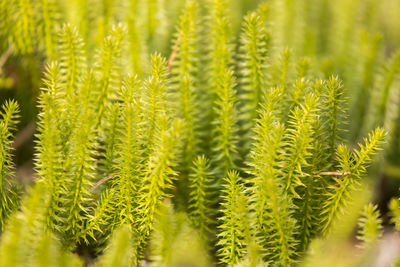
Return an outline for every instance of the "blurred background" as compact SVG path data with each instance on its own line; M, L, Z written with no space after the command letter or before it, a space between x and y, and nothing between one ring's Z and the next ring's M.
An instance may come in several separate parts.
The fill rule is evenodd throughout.
M267 3L266 11L271 47L269 54L271 61L281 60L283 49L288 48L293 62L307 65L310 75L325 78L333 74L339 76L343 81L347 96L347 108L349 112L349 123L343 141L351 145L376 126L384 126L389 133L385 149L368 177L375 188L374 197L384 215L387 210L387 203L391 196L397 196L400 183L400 31L400 0L394 0L256 0L230 0L231 22L236 38L238 38L243 15L261 3ZM35 120L37 113L36 99L41 86L42 73L46 63L57 58L57 38L59 29L66 23L75 26L84 40L89 67L94 60L97 47L117 23L124 23L128 42L124 47L122 72L136 73L140 76L147 72L151 53L157 51L167 58L171 55L176 24L186 0L0 0L0 103L12 97L19 102L22 110L21 122L14 142L17 177L22 189L34 181L34 150ZM211 0L199 0L201 7L205 9ZM294 63L289 68L297 68Z

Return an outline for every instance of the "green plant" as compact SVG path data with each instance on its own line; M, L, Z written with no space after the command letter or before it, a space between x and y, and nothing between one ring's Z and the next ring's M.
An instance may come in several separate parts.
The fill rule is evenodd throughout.
M362 216L359 220L359 225L360 229L357 238L362 241L361 248L367 248L372 245L381 237L382 233L382 220L380 219L380 215L378 210L376 206L369 204L363 209Z
M363 75L357 80L346 64L352 45L351 33L360 30L349 22L337 23L337 32L346 37L338 46L315 44L304 36L322 35L319 28L313 27L307 32L306 13L314 2L286 1L284 17L276 18L279 1L262 4L245 16L240 29L231 22L233 1L217 0L185 1L171 49L164 47L171 30L164 1L121 1L121 8L111 1L101 1L102 11L98 21L87 14L89 2L82 1L83 13L68 19L68 12L75 9L64 2L17 0L18 6L9 6L0 1L4 19L0 27L2 45L13 47L20 56L28 56L44 49L47 62L38 99L35 169L37 177L24 196L11 185L15 174L10 151L19 110L15 101L7 101L1 114L1 216L0 266L45 265L42 253L51 265L136 266L145 263L155 266L209 266L216 263L225 266L293 266L313 262L312 251L318 256L324 246L340 244L333 239L342 220L354 215L353 203L361 202L357 196L366 183L367 169L383 145L387 133L383 128L388 106L388 97L398 71L398 55L382 76L382 81L374 83L374 63L379 54L378 37L363 39L365 46L356 65ZM359 236L365 248L376 244L381 234L381 221L376 207L369 204L361 215ZM360 92L365 99L360 114L348 119L347 110L357 109L360 105L347 100ZM341 7L349 15L355 5L340 1L337 6L326 6L339 18ZM391 200L392 219L398 229L398 200ZM369 94L375 85L382 94L377 107ZM368 116L375 117L371 126L361 127ZM172 54L167 61L161 53L150 53L157 49ZM320 55L328 57L325 67L315 58ZM285 41L296 46L289 49L276 45ZM334 71L329 68L329 56L342 55L332 62ZM39 17L43 31L31 26ZM365 130L370 134L361 142L355 142ZM367 112L369 105L378 110L376 116ZM63 12L54 7L64 3L68 8ZM78 29L71 25L74 20L81 21ZM343 84L335 72L341 73L346 80ZM69 22L60 27L58 12L63 13L60 22ZM399 141L394 132L389 142ZM90 31L93 25L98 25L98 31ZM395 156L385 154L387 162ZM344 224L354 227L350 219ZM124 4L130 8L122 12Z
M0 131L1 135L0 146L1 155L0 160L0 193L1 197L0 216L0 229L4 230L5 221L18 206L18 194L16 190L15 185L11 184L14 173L13 167L12 156L10 153L12 146L13 131L15 131L19 115L18 116L19 109L18 104L14 101L8 101L3 105L1 114L2 120L0 124Z

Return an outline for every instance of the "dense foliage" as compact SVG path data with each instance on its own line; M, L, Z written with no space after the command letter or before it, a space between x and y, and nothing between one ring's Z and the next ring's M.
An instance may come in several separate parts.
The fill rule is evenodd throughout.
M400 199L394 198L383 208L373 204L371 189L379 180L398 175L400 115L397 98L400 53L392 50L399 43L395 21L385 24L378 11L389 5L400 7L395 1L323 1L313 0L291 1L229 1L225 0L177 1L150 0L110 1L0 0L0 51L5 52L0 59L0 87L19 87L15 100L5 100L0 115L0 266L191 266L326 266L333 264L356 266L370 259L379 244L384 231L381 210L389 209L388 231L400 231ZM34 183L21 188L13 158L18 138L15 134L22 114L22 126L36 120L34 139ZM27 79L16 70L13 74L7 61L26 71ZM330 261L341 250L349 256ZM18 85L12 84L12 76L19 75ZM356 228L356 240L350 240ZM386 32L382 41L379 31ZM356 14L363 16L356 22Z

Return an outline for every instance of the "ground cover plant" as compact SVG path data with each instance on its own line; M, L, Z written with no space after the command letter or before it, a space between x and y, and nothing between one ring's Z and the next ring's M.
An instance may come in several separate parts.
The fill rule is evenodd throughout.
M382 18L385 8L396 5L396 1L339 1L333 4L328 1L226 1L222 0L184 1L49 1L14 0L0 2L1 87L15 89L4 92L0 126L0 266L379 266L379 250L385 233L398 238L400 219L400 200L392 193L372 189L389 181L393 185L384 187L396 192L398 185L389 177L397 177L399 146L398 73L400 69L400 54L394 50L398 42L396 19L386 22ZM19 178L20 162L28 158L32 150L33 173L28 184ZM17 147L28 134L25 147ZM395 252L390 261L394 265L398 257ZM354 20L354 13L363 15L359 21Z

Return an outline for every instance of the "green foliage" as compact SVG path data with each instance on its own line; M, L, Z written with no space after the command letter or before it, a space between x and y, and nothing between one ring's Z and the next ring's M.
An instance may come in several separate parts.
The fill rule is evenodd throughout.
M346 202L351 198L351 194L356 188L355 186L360 183L361 178L366 172L366 167L370 164L372 155L376 154L379 149L379 146L383 141L385 134L384 129L378 128L368 135L368 139L364 139L364 144L359 144L359 149L352 152L344 145L340 145L337 149L338 166L340 175L339 177L335 178L335 184L330 186L326 193L326 198L327 200L324 204L324 209L322 213L323 217L323 223L322 228L324 233L327 231L334 220L342 211Z
M359 220L358 225L360 228L358 232L357 238L361 241L360 247L364 248L368 248L376 243L376 242L382 235L382 220L376 206L370 204L365 206L360 219Z
M151 241L152 259L153 262L152 265L157 266L170 266L172 260L171 257L174 252L172 247L179 232L181 230L184 218L181 216L176 216L171 205L166 204L162 203L160 208L160 212L156 221L155 225L155 229L153 237Z
M389 203L389 208L391 213L391 217L390 221L394 224L394 228L398 231L400 230L400 203L399 199L393 198L392 198Z
M279 104L278 100L281 94L281 90L277 89L273 89L269 94L266 102L260 114L260 118L256 127L256 137L251 154L252 159L250 164L253 177L251 181L250 193L250 198L253 215L256 221L257 233L261 240L265 240L265 253L269 259L276 259L283 265L288 265L293 261L294 253L294 242L293 237L295 229L295 222L292 216L292 201L285 191L285 187L283 178L284 174L281 168L282 164L282 144L284 132L284 127L280 122L276 120L276 113L278 110Z
M178 25L178 30L175 41L174 49L174 60L171 66L171 89L173 96L171 105L176 106L177 117L182 119L184 125L183 129L184 133L182 137L184 144L183 158L185 167L190 166L199 150L199 142L198 129L201 122L198 118L200 114L197 100L199 92L195 92L199 81L199 66L200 62L198 62L199 52L198 36L199 32L197 4L193 1L188 1L187 5ZM182 171L188 172L187 169ZM178 100L176 104L174 100Z
M45 187L43 183L39 183L32 189L23 200L21 206L21 210L13 214L10 218L6 231L2 237L2 241L0 247L0 264L3 266L83 266L80 260L70 252L62 249L56 238L49 232L45 228L46 213L44 204L46 200Z
M88 211L88 202L90 195L91 180L94 175L95 162L93 157L96 149L94 126L89 122L93 120L94 114L87 109L91 107L85 104L86 98L80 98L73 104L65 101L65 97L69 95L68 90L69 86L62 83L62 70L56 63L52 63L48 67L45 83L46 88L42 94L40 102L42 110L38 139L38 153L37 169L48 188L49 195L48 210L48 224L51 229L64 233L65 244L69 244L73 241L77 241L83 229L83 225L85 220L83 214ZM84 95L87 87L83 86L79 92L72 92L72 94ZM63 108L65 113L60 113Z
M140 101L138 100L136 95L139 88L139 83L137 78L129 77L122 87L121 94L121 99L124 101L120 107L120 118L122 119L121 132L117 132L119 135L118 142L116 146L117 151L116 161L118 162L115 173L118 184L120 198L118 204L118 208L129 216L122 219L121 223L133 223L133 218L128 218L133 212L135 202L134 200L138 184L138 177L133 176L131 175L139 170L138 165L140 161L140 156L137 141L139 137L139 133L135 129L140 121L139 115L140 109Z
M236 161L238 156L237 143L237 124L235 108L235 92L232 88L236 85L232 71L228 71L222 74L218 86L217 99L215 102L215 108L216 118L213 124L215 124L215 145L214 149L216 154L215 159L218 168L224 173L231 169L236 167Z
M398 102L390 100L398 83L399 53L376 75L376 62L385 66L384 39L362 27L379 28L364 17L357 23L355 18L361 8L357 1L269 1L258 6L256 1L233 0L169 1L160 0L144 1L129 0L117 1L12 0L10 4L0 0L0 52L0 75L18 84L24 80L12 71L13 64L27 70L31 76L40 75L32 66L44 67L43 81L38 96L37 132L35 136L35 185L27 185L27 193L16 191L13 144L19 110L15 100L6 101L1 112L0 203L0 266L142 266L268 266L318 266L318 257L333 247L354 247L346 241L353 229L358 207L370 200L366 196L361 200L367 180L367 169L382 146L386 132L390 132L390 150L370 174L387 173L379 166L396 165L400 126ZM374 246L381 235L381 219L376 206L368 205L361 215L358 237L366 248ZM399 200L395 198L390 203L393 224L399 229ZM370 134L357 146L356 142L367 130ZM364 9L372 14L374 0ZM242 22L236 18L247 12ZM24 100L21 104L23 111L28 105Z
M244 199L243 185L238 173L234 171L229 171L225 180L222 199L222 216L218 219L222 220L220 226L219 224L220 232L218 235L219 239L218 244L220 248L218 253L221 259L221 262L230 265L236 264L243 255L245 250L245 228L249 226L243 223L247 215L243 210L242 206L246 207L246 203L243 203Z
M286 152L288 159L287 159L284 177L285 185L285 191L289 192L297 197L298 197L294 187L303 185L302 178L304 175L303 170L307 165L307 159L310 155L312 138L312 126L315 113L315 107L317 99L311 95L310 95L305 98L304 103L294 108L290 116L288 123L288 130L286 136L284 137L287 144Z
M212 199L213 199L212 190L213 183L212 178L212 173L208 170L210 169L210 165L207 159L203 156L199 156L193 163L193 171L190 177L190 189L189 212L189 216L192 221L193 226L199 230L199 233L205 237L207 236L211 229L210 228L214 222L213 222L212 218L215 213L212 209Z
M210 73L208 82L211 90L211 103L210 112L213 118L209 121L215 126L212 132L213 141L211 144L214 149L213 158L219 172L223 175L236 166L236 161L238 157L237 142L237 132L236 93L234 89L236 85L236 79L231 66L232 60L232 48L229 18L227 14L227 10L228 6L226 0L214 0L212 4L210 17L208 20L210 32L210 39L208 51L208 57Z
M121 81L119 60L121 56L121 43L123 36L123 29L121 25L117 25L113 30L109 36L105 37L100 49L98 52L94 66L95 79L99 79L99 85L96 94L95 108L97 115L98 124L100 124L103 119L104 114L109 102L113 99L115 99Z
M14 166L11 153L12 145L13 131L15 131L18 122L19 114L18 116L19 108L17 102L11 100L8 101L2 106L0 126L0 137L1 135L0 144L0 194L1 198L0 211L0 230L4 230L5 221L9 216L18 206L18 194L15 187L12 183L12 179L14 176Z
M335 77L331 77L326 83L323 89L321 97L323 98L323 111L326 118L325 123L326 131L328 135L327 140L329 147L329 152L332 158L338 143L341 139L343 132L342 124L345 122L345 114L343 102L344 102L343 95L344 93L343 86L339 80Z
M105 250L103 255L101 256L99 260L94 266L113 266L120 267L129 266L132 261L134 251L133 248L133 235L131 227L128 225L122 225L116 229L112 237L108 246Z
M240 108L240 120L242 123L243 132L248 133L254 126L254 121L257 117L257 112L258 110L267 85L268 69L267 61L269 36L265 27L265 15L261 6L257 12L251 12L245 17L242 28L240 52L238 56L240 61L239 65L241 73L240 80L240 84L242 92L239 96L240 103L244 105ZM246 154L250 148L251 136L244 135L242 139L244 152Z
M37 160L37 172L48 189L47 192L49 198L47 214L48 212L47 223L51 228L56 228L57 218L56 204L59 200L60 176L62 169L61 146L60 142L61 136L61 130L57 124L57 121L60 114L58 112L58 102L63 96L59 90L60 88L60 69L57 63L51 63L48 66L44 83L45 86L39 99L39 107L43 111L39 114L40 122L38 125Z
M36 45L35 41L36 41L35 35L36 29L34 26L36 21L34 16L35 4L30 1L24 0L19 1L15 1L14 5L11 5L9 12L10 20L11 20L9 25L13 27L11 33L11 41L14 45L17 51L23 54L33 53Z
M158 216L156 220L154 232L150 245L150 266L158 267L167 266L189 266L202 267L211 266L210 258L197 231L189 226L186 218L183 213L175 213L172 205L166 200L160 207Z
M173 157L177 148L178 134L180 125L175 123L170 130L165 130L160 133L153 152L149 158L144 171L145 176L144 177L143 186L141 187L138 202L138 220L140 237L146 239L150 234L153 227L154 217L162 199L169 196L168 191L172 186L172 180L176 174L173 168L175 166Z
M167 95L166 89L167 69L165 59L157 54L152 56L152 69L149 78L145 82L144 87L143 106L143 119L146 123L144 128L145 145L145 153L150 153L154 149L153 145L156 137L156 133L166 129L165 123L169 120L166 113Z
M59 38L60 62L61 74L63 78L63 82L66 89L68 100L74 103L75 98L74 94L78 86L78 80L82 75L85 70L85 60L83 47L84 45L83 40L79 36L77 30L73 28L69 25L65 25L61 31Z
M393 90L391 89L396 80L396 75L400 70L400 53L396 51L388 63L383 66L380 75L379 79L376 86L379 89L374 91L376 93L371 96L377 99L372 101L374 114L374 119L369 118L376 125L382 125L386 124L387 119L388 115L387 113L390 109L390 98L393 94Z

